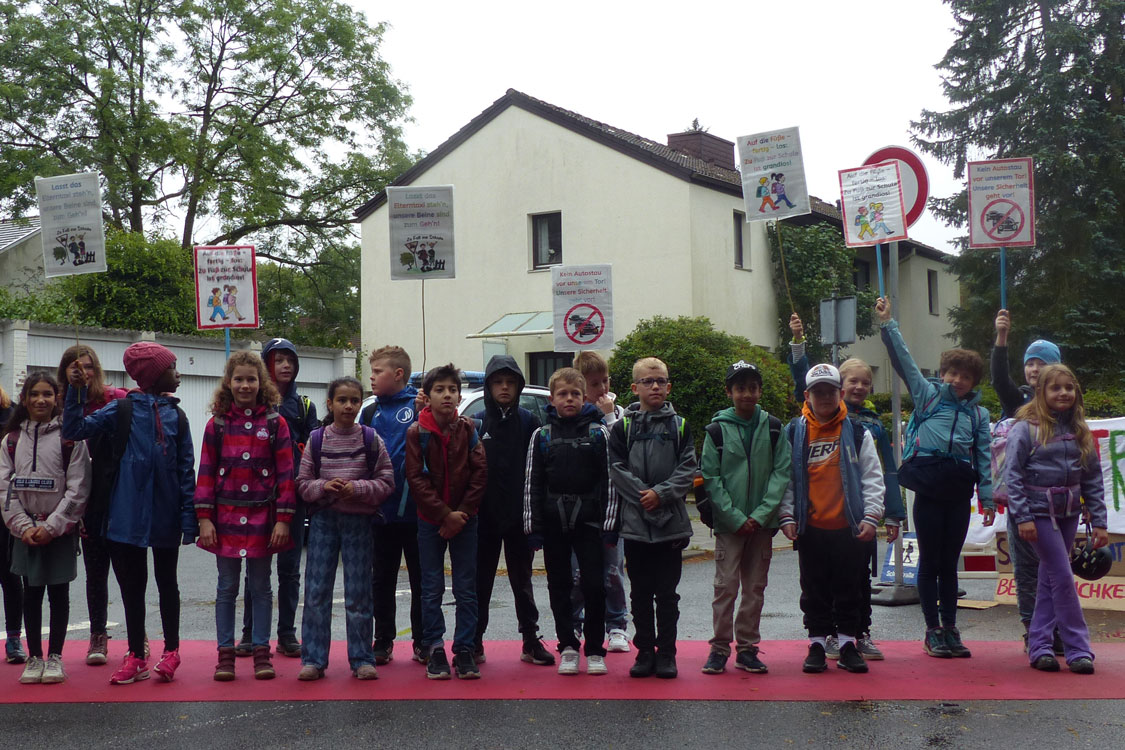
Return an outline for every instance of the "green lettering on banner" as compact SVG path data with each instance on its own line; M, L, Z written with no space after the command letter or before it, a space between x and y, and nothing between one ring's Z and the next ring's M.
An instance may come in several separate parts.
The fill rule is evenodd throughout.
M1125 478L1122 474L1119 463L1125 457L1125 453L1120 452L1118 446L1118 440L1125 437L1125 431L1117 430L1111 430L1109 435L1110 469L1111 467L1114 510L1121 511L1121 496L1125 491Z

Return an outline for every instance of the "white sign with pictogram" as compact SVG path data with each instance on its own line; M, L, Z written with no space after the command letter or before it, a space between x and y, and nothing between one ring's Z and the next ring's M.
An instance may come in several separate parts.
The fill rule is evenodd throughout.
M1031 158L1011 158L968 163L968 211L970 222L969 244L971 248L1035 246L1033 162Z
M898 162L893 160L872 166L840 170L839 177L841 192L841 210L845 235L845 242L848 247L867 246L907 239L905 215Z
M811 209L803 165L799 132L797 126L738 138L737 143L742 179L747 222L791 217L810 213Z
M613 335L611 266L607 264L576 266L552 266L552 282L554 345L554 351L580 351L588 349L612 349L615 343Z

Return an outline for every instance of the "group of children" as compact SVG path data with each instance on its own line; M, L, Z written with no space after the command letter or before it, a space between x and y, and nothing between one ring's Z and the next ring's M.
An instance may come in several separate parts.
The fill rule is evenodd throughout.
M630 388L638 399L623 410L613 402L605 359L588 351L550 377L546 425L518 404L526 381L514 358L497 356L486 365L484 411L460 416L461 372L450 363L424 373L421 395L410 383L410 357L400 347L379 348L370 358L375 404L362 412L363 387L350 376L329 383L325 420L296 392L297 354L291 343L276 338L259 355L239 351L229 358L204 434L197 478L188 419L178 405L175 354L147 341L126 348L123 366L138 386L127 392L107 387L97 355L86 346L70 347L56 376L29 374L15 403L0 391L4 430L0 461L4 528L2 569L9 663L25 662L21 683L57 683L67 679L61 658L80 538L84 557L91 628L87 665L106 663L107 571L117 575L129 646L110 683L174 678L179 663L178 547L194 543L217 557L215 680L234 680L237 654L251 655L255 679L271 679L272 558L278 556L279 598L278 653L301 657L300 681L323 678L330 657L332 593L338 564L343 566L348 664L357 680L377 679L376 667L393 660L396 585L404 557L410 582L412 653L430 679L479 679L492 590L503 549L526 663L555 665L541 639L531 580L532 555L542 549L561 675L579 674L583 651L588 675L607 674L606 650L627 651L622 561L629 578L636 656L629 676L675 678L681 554L693 532L685 501L698 467L691 430L668 400L672 385L666 363L649 356L634 363ZM867 672L867 660L884 658L871 637L870 575L877 526L885 521L890 542L906 516L899 484L915 490L914 523L919 549L918 591L925 623L924 652L937 658L970 657L956 624L957 564L976 494L992 524L989 419L974 389L984 373L979 354L959 348L942 353L939 379L926 379L911 357L884 298L875 308L892 366L908 385L915 406L899 466L888 435L868 402L874 373L862 360L808 366L800 319L793 315L790 363L803 409L787 426L759 406L764 380L758 366L741 360L729 366L724 383L731 402L706 428L699 468L712 503L716 538L712 637L704 674L723 673L734 643L736 668L762 674L760 623L774 538L779 529L798 551L802 611L810 643L802 671L823 672L830 658L848 672ZM1070 573L1069 554L1082 513L1090 518L1096 547L1107 543L1101 473L1076 379L1051 342L1034 341L1024 356L1027 387L1019 390L1007 375L1008 314L1000 311L991 373L1012 424L1003 472L1020 605L1030 663L1038 670L1057 671L1059 654L1076 674L1093 673L1093 653ZM151 673L144 617L150 548L158 591L164 647ZM456 609L451 665L444 646L445 559L449 556ZM301 641L294 627L302 547L307 547ZM235 605L245 571L246 604L243 637L235 642ZM51 604L46 658L41 640L43 596ZM21 609L29 646L24 654L19 639Z

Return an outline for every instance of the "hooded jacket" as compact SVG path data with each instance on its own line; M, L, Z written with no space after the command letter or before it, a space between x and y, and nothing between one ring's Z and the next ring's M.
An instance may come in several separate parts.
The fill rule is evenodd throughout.
M417 523L417 508L411 496L405 474L406 439L408 428L416 421L415 404L418 391L412 385L408 385L392 396L377 396L375 404L369 406L364 410L367 415L366 421L361 417L360 422L374 428L384 444L394 472L394 488L383 504L381 510L386 523Z
M109 540L140 547L176 548L185 535L192 538L199 536L193 498L195 489L194 452L189 426L185 420L183 434L179 432L178 398L133 390L126 396L132 403L132 421L128 440L109 503L106 536ZM67 390L62 426L62 437L72 440L84 440L97 435L113 435L116 430L118 401L114 401L89 416L83 416L83 400L86 389L72 387Z
M273 365L274 355L281 350L293 356L295 361L293 376L293 381L284 388L278 385L282 398L279 408L279 412L287 424L294 449L295 464L299 464L304 447L312 430L319 426L315 404L309 402L306 410L305 402L298 392L296 385L300 367L300 360L295 347L289 340L282 338L273 338L262 348L262 358L272 378L274 369Z
M545 526L569 532L579 525L589 526L602 531L614 531L617 525L618 502L609 479L608 466L609 429L604 426L602 412L592 404L584 403L577 416L561 419L553 406L547 406L548 426L539 428L533 434L526 456L527 481L523 509L523 531L528 534L543 534Z
M913 360L906 346L896 321L892 319L881 326L881 336L890 356L891 363L898 375L906 382L916 410L925 410L926 417L918 426L915 439L904 444L903 464L917 453L921 455L947 455L972 465L976 472L978 494L984 507L990 509L994 506L992 499L990 438L989 430L990 416L986 408L980 405L981 396L978 391L972 391L962 398L957 397L949 384L926 378Z
M776 529L778 525L777 512L784 492L789 483L791 458L789 442L780 436L775 446L771 445L769 430L769 414L758 405L750 420L740 418L733 407L718 412L711 421L720 425L723 437L721 450L716 447L709 434L705 434L701 460L703 479L712 503L715 533L735 533L751 518L765 529Z
M8 451L7 436L0 438L0 493L3 521L14 537L19 538L29 527L45 525L53 539L73 531L84 512L90 483L90 460L85 443L77 442L73 445L69 466L63 467L61 420L56 417L45 424L27 419L20 424L14 463ZM21 485L42 485L50 482L50 489L22 489Z
M1072 411L1058 416L1055 433L1045 445L1038 442L1038 427L1026 420L1018 420L1008 433L1004 472L1009 494L1008 507L1015 524L1031 521L1036 517L1067 518L1081 513L1080 496L1091 513L1091 525L1096 528L1107 528L1107 518L1101 462L1095 452L1086 468L1081 465L1081 451L1074 437L1070 423Z
M525 482L527 474L528 445L532 435L540 426L538 418L518 405L520 396L526 384L524 376L513 357L506 355L492 356L486 366L483 399L485 409L473 415L473 419L481 419L480 440L485 449L488 463L488 481L481 504L480 513L482 526L491 533L500 534L520 527L524 508ZM490 382L495 375L505 371L509 372L517 378L517 389L513 406L504 408L497 404L491 393Z
M697 464L693 441L687 425L683 424L683 433L679 434L675 409L666 401L660 408L652 411L643 411L638 403L629 404L621 420L616 422L610 432L610 474L621 508L620 534L623 538L648 543L656 543L690 538L692 531L684 500L693 483ZM655 490L659 497L659 506L652 511L645 510L640 501L641 493L649 489Z
M1029 402L1034 397L1034 390L1026 385L1017 386L1011 377L1008 356L1008 346L994 346L990 355L990 365L991 383L1001 404L1003 418L1014 417L1019 408Z

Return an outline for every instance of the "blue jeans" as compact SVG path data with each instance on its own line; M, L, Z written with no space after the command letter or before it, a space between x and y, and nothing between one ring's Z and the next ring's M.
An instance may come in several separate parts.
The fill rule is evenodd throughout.
M448 547L452 571L452 585L456 606L456 612L453 649L455 653L472 651L478 619L478 608L476 592L476 569L478 517L472 516L456 536L448 540L442 539L439 533L439 526L420 519L418 525L419 559L421 571L423 637L422 646L427 652L434 647L444 648L445 619L441 609L445 588L444 559Z
M1031 623L1035 607L1038 583L1039 556L1032 543L1025 541L1019 537L1018 528L1011 513L1007 512L1007 535L1009 552L1012 562L1017 595L1017 608L1021 620L1027 627Z
M623 549L624 540L620 538L616 547L603 547L604 559L603 563L605 599L605 629L607 633L611 630L626 630L628 612L624 581ZM580 575L576 557L572 554L571 561L574 583L571 595L573 618L576 627L581 627L584 621L584 599L580 584Z
M304 549L306 507L304 502L298 500L297 509L290 524L290 531L293 547L276 555L278 586L277 594L278 612L278 620L277 635L279 640L288 637L296 638L295 618L299 599L301 560ZM244 641L252 629L251 615L255 611L252 601L252 594L247 580L244 605L243 630Z
M217 641L220 648L234 646L235 606L238 595L242 566L242 558L217 556L218 583L215 608ZM248 592L252 592L252 646L268 646L273 603L270 577L272 556L259 558L246 558Z

